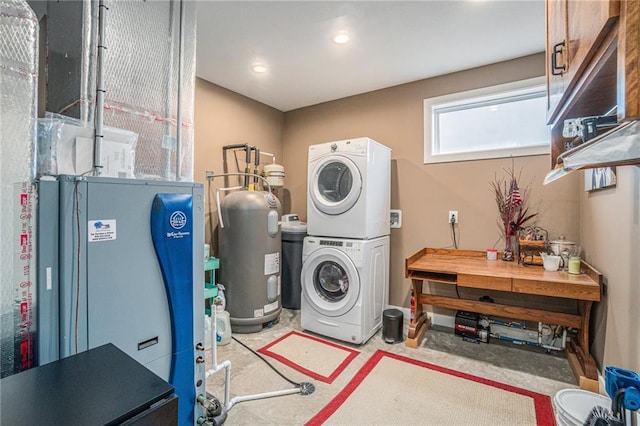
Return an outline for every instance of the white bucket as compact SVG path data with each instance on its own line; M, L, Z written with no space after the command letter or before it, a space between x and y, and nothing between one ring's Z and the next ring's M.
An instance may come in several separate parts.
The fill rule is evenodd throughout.
M583 425L594 407L598 405L608 409L611 409L611 400L607 397L596 393L578 389L565 389L557 392L553 399L553 403L556 421L559 426L579 426Z

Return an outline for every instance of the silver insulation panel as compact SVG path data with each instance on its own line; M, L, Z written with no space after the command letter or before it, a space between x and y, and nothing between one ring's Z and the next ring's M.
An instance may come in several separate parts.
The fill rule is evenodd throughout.
M122 2L109 2L109 9L107 13L105 69L105 125L130 130L140 134L136 151L136 177L175 180L175 155L178 100L178 75L180 40L180 1L162 2L126 1ZM181 150L183 154L182 169L184 180L193 181L193 101L195 74L195 15L193 2L185 2L183 10L185 17L183 85L182 89L183 103L182 117L183 121Z
M35 172L35 161L34 157L37 107L37 69L38 22L33 12L24 0L0 0L0 236L0 372L1 378L34 366L35 301L35 248L33 243L35 231L36 192L33 183Z
M181 1L106 0L105 23L104 86L105 92L104 125L132 131L139 135L135 156L135 177L143 179L193 181L193 128L195 81L195 47L196 37L195 2ZM98 1L49 1L47 6L48 28L48 90L47 111L79 118L92 126L95 118L96 78L98 34ZM181 95L182 99L181 169L181 176L176 179L176 147L178 108L179 67L181 53L183 60ZM69 20L69 14L82 16L82 20ZM180 40L182 34L182 52Z

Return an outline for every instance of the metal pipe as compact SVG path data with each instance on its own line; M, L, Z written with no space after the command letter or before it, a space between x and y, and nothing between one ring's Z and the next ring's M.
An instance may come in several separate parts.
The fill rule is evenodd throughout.
M257 177L259 174L260 152L259 147L258 149L255 145L253 148L255 152L254 155L254 174L257 176L254 176L254 185L256 185L258 181Z
M248 147L248 144L246 143L244 144L234 144L223 146L223 151L231 149L243 149Z
M96 71L97 75L96 90L96 104L95 119L94 142L94 159L93 163L95 176L101 176L103 167L102 162L103 127L104 113L104 96L105 92L104 85L104 55L106 48L104 44L105 38L105 10L109 9L104 5L104 0L99 0L98 22L99 30Z
M164 130L165 138L162 144L162 162L161 175L165 180L169 180L171 175L171 157L172 147L170 141L172 133L172 125L171 120L164 121ZM168 72L166 88L165 117L172 117L172 107L173 95L172 87L174 80L174 68L173 60L175 52L175 43L171 42L169 45L169 57L171 62L168 68ZM176 14L176 6L174 0L169 3L170 9L169 32L170 40L175 40L176 27L174 17Z
M64 108L60 113L70 107L78 105L80 113L79 117L83 123L95 122L95 114L94 105L89 104L88 100L90 96L89 92L93 89L95 75L88 71L90 68L89 64L98 58L93 56L98 54L92 48L98 44L97 39L97 27L95 24L95 2L83 2L82 9L83 21L88 22L88 26L92 29L88 33L88 37L83 37L82 42L82 56L81 65L83 70L88 72L81 72L81 89L80 98L76 100L70 105Z
M184 57L184 29L185 25L184 0L180 0L180 15L179 38L179 53L178 76L177 101L176 132L176 181L181 181L181 167L182 145L182 92Z
M248 145L249 144L246 143L242 144L234 144L223 146L223 170L226 174L228 171L227 154L227 150L233 150L248 149ZM228 180L225 180L225 185L229 185L229 184ZM236 159L236 165L239 170L239 166L237 163L237 156Z
M245 150L245 163L246 161L245 172L246 174L244 178L244 183L245 187L249 188L250 181L251 167L250 169L251 159L251 152L254 147L247 147Z

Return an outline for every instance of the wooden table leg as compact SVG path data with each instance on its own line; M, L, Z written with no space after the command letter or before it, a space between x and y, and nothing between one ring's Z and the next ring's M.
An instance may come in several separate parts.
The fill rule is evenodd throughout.
M420 295L422 292L422 280L418 279L412 279L412 285L415 302L415 315L414 320L410 321L406 343L406 346L413 348L417 348L429 325L429 320L427 314L423 309L423 305L419 303Z
M567 354L570 365L574 373L578 380L580 387L587 390L598 392L599 387L597 366L590 352L589 326L591 309L593 301L578 301L578 312L581 317L581 328L575 341L572 341L567 347Z

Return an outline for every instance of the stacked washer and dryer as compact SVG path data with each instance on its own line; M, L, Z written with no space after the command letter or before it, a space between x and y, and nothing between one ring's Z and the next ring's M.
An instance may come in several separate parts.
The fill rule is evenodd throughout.
M340 340L362 345L381 327L383 311L388 302L389 270L390 194L391 149L369 138L355 138L309 146L308 171L307 234L303 244L303 263L301 277L302 292L301 307L301 326L306 330Z

